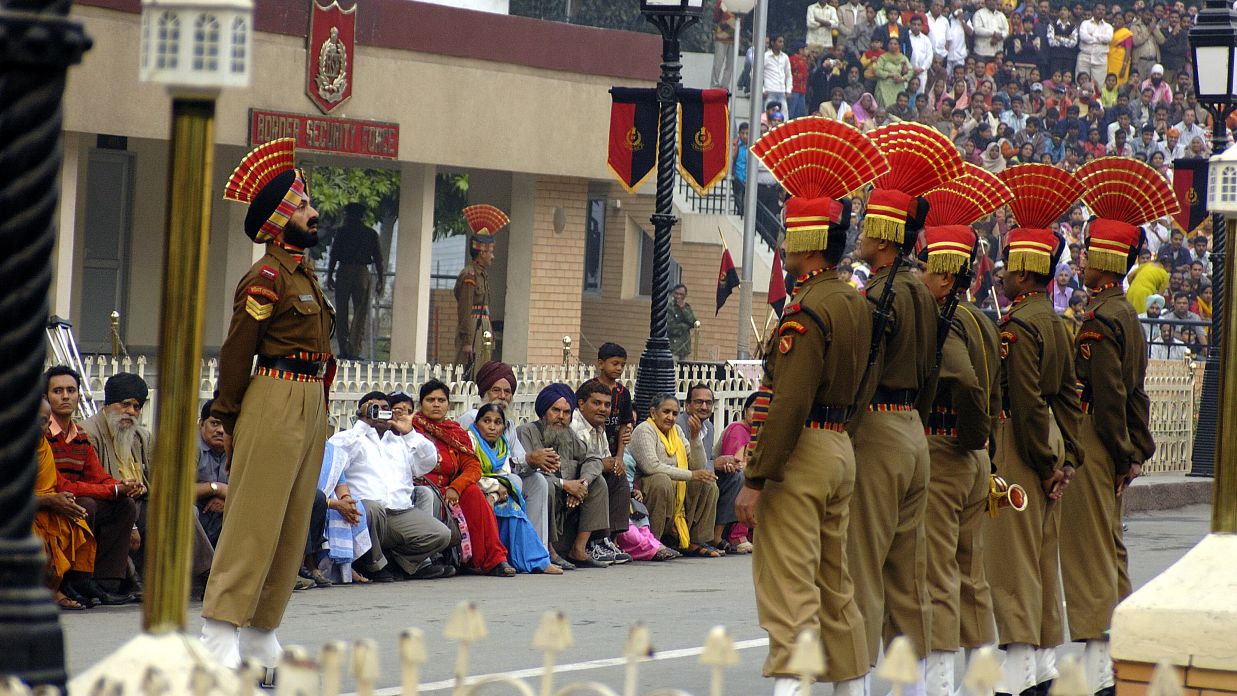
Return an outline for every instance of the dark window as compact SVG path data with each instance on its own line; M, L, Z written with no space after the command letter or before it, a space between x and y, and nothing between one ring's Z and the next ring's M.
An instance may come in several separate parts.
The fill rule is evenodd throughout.
M605 234L606 199L602 198L589 199L584 262L583 291L599 293L601 289Z
M640 236L641 243L641 254L638 272L639 278L639 295L644 296L652 296L653 259L654 239L643 232ZM681 274L681 267L671 256L670 263L670 287L680 282Z

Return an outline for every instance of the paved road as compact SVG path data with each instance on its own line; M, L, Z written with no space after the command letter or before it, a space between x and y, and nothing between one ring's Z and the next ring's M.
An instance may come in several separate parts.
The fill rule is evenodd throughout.
M663 564L635 564L598 571L579 571L559 577L521 576L511 579L464 577L449 580L309 590L295 594L279 636L287 644L298 644L314 650L327 640L376 639L380 646L386 694L397 694L396 639L401 630L412 625L424 630L431 659L423 672L427 694L448 694L455 648L441 637L445 621L458 601L471 598L482 608L490 636L474 648L473 674L525 671L542 665L542 656L531 647L531 637L543 611L551 607L563 610L572 622L575 644L558 659L573 670L557 679L560 685L572 680L602 682L622 693L624 670L620 658L629 625L643 620L651 630L657 658L640 666L640 694L666 687L684 688L699 696L707 691L708 670L697 663L700 646L712 625L725 624L740 647L741 664L727 672L726 694L750 696L771 692L771 686L759 676L766 638L756 623L749 556L714 560L685 559ZM1209 530L1210 507L1198 506L1177 510L1137 514L1128 518L1132 579L1138 587L1176 560ZM134 606L64 614L64 624L70 673L75 674L103 658L140 629L140 611ZM190 608L192 631L199 629L196 602ZM487 693L512 693L495 688ZM536 689L536 675L529 680Z

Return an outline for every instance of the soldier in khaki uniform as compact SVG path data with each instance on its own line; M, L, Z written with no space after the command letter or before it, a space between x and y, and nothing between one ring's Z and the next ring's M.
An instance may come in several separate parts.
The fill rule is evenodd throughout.
M285 139L264 143L244 158L227 184L225 198L249 204L244 231L257 243L266 243L267 253L253 265L237 286L232 324L220 350L218 392L210 414L221 421L229 437L231 457L230 486L221 533L203 602L203 643L224 665L236 667L243 658L268 668L263 683L271 683L280 650L274 631L280 623L301 563L328 429L324 380L327 376L334 311L326 299L304 252L317 243L317 213L311 205L305 177L294 165L293 140ZM258 367L250 373L255 355Z
M1149 429L1149 399L1143 388L1147 364L1146 341L1135 310L1123 294L1122 281L1142 245L1141 224L1176 212L1157 205L1157 201L1176 202L1165 181L1147 166L1133 168L1144 176L1142 186L1129 186L1123 201L1099 192L1111 180L1112 166L1124 173L1137 163L1130 161L1100 161L1079 173L1086 188L1082 198L1097 217L1088 227L1087 252L1083 280L1092 298L1075 341L1075 367L1082 390L1081 446L1087 451L1088 465L1079 471L1068 495L1062 501L1062 526L1070 531L1061 538L1061 561L1071 640L1085 641L1084 664L1091 693L1113 693L1114 679L1107 637L1114 608L1129 590L1121 587L1120 578L1128 575L1122 535L1119 497L1131 480L1140 474L1142 463L1150 458L1156 448Z
M775 679L774 696L790 696L799 692L789 662L797 636L806 629L819 633L825 649L826 681L834 682L837 696L866 696L869 667L863 622L847 568L846 542L850 499L854 488L856 461L843 427L856 405L871 332L871 311L864 299L833 271L845 248L851 209L832 198L861 187L888 165L855 128L827 119L803 119L809 122L793 147L754 149L773 175L782 176L785 161L801 148L819 148L855 165L848 177L791 180L786 208L785 268L798 275L795 293L765 351L765 374L754 406L756 414L745 485L736 502L737 518L756 529L753 569L759 618L771 641L763 673ZM777 131L772 132L766 145L778 143Z
M453 292L457 304L456 363L465 366L465 377L470 377L474 367L490 361L494 344L490 314L490 298L487 270L494 258L495 234L509 223L509 218L496 207L488 205L476 205L465 208L463 212L472 232L469 249L470 261L457 277Z
M925 522L929 558L928 583L932 612L927 678L927 696L953 696L955 653L962 648L976 648L996 642L991 596L983 568L983 517L988 504L991 463L988 453L989 438L1000 404L998 333L990 319L969 302L958 300L940 355L936 392L927 426L931 466ZM945 307L955 291L955 277L971 263L971 251L977 242L974 232L966 225L927 226L924 236L926 247L921 256L928 265L922 279L936 300ZM931 198L934 213L939 202ZM1004 203L998 199L993 209Z
M1028 500L1024 512L999 516L986 530L985 562L992 593L1000 643L1007 646L1002 693L1033 693L1047 689L1056 674L1055 649L1063 640L1062 600L1059 584L1058 544L1060 516L1058 502L1083 459L1077 442L1080 414L1069 332L1062 319L1056 315L1044 290L1065 242L1043 226L1055 219L1076 200L1082 186L1073 175L1046 165L1020 165L1001 174L1014 195L1010 208L1021 226L1009 233L1005 292L1013 304L1000 323L1001 381L1004 404L996 432L995 455L998 476L1025 489Z

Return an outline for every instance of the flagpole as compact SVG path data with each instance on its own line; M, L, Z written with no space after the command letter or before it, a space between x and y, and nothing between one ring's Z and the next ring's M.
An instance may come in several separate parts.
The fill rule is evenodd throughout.
M754 20L752 37L753 63L750 95L748 156L744 206L744 228L740 285L740 317L752 315L752 286L756 221L757 213L758 171L759 164L750 148L760 135L760 116L763 110L763 76L768 4L769 0L758 0L753 13ZM749 340L740 320L736 349L739 359L748 359L751 353Z

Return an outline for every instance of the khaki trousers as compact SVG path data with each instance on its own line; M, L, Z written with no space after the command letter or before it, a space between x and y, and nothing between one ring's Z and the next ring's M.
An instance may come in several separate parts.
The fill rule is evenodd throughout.
M1079 641L1104 639L1106 631L1110 628L1112 614L1118 601L1118 555L1113 527L1120 529L1118 499L1115 494L1115 478L1114 465L1090 415L1085 415L1082 422L1081 445L1087 455L1086 464L1078 470L1061 501L1062 525L1070 532L1061 539L1060 553L1071 640Z
M1118 562L1117 566L1118 580L1118 603L1132 594L1132 586L1129 571L1128 553L1123 536L1123 499L1117 499L1116 514L1112 521L1112 532L1114 539Z
M917 411L866 412L854 438L856 469L855 495L851 505L851 525L848 537L848 555L858 603L865 622L869 665L876 665L882 633L887 641L900 634L909 637L919 658L927 657L932 606L927 587L927 540L924 525L930 464L927 442Z
M1042 648L1055 647L1063 642L1062 603L1058 573L1060 506L1047 498L1038 475L1021 460L1015 447L1013 430L1008 420L1000 420L996 430L997 473L1011 484L1019 484L1026 490L1028 502L1023 513L1004 508L995 520L990 520L985 533L985 568L991 589L999 642L1003 644L1020 643ZM1058 463L1063 460L1064 445L1056 423L1051 421L1049 438L1058 455Z
M925 528L927 537L927 578L931 607L931 628L929 649L935 651L955 651L963 647L977 647L991 643L996 639L990 594L982 564L982 523L988 496L989 460L985 452L959 450L956 438L930 435L928 440L931 463Z
M253 378L245 394L233 436L233 457L223 525L203 603L203 617L270 631L279 626L303 557L310 520L310 515L328 432L323 385L317 382L297 382L260 376Z
M845 434L827 430L804 429L784 468L784 482L766 482L758 502L753 572L759 621L770 637L769 653L763 668L764 676L793 677L788 665L798 634L807 628L819 631L826 655L824 681L841 681L861 676L869 671L868 651L864 634L864 625L847 565L846 542L851 498L854 490L856 468L852 448Z
M713 539L719 490L716 482L688 481L683 512L689 529L691 544L709 544ZM660 473L637 478L637 483L644 497L644 503L648 510L650 531L660 540L665 533L674 531L675 501L677 483L664 474Z

